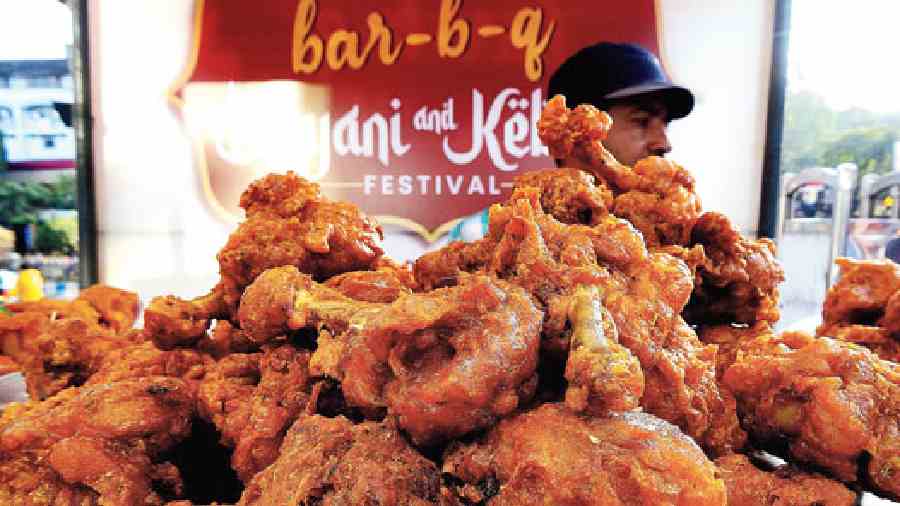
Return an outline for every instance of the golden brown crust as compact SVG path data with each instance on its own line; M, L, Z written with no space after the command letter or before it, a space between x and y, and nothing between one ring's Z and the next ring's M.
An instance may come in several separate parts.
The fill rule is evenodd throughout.
M440 504L440 480L435 465L417 453L394 428L382 423L368 422L356 425L341 417L304 416L290 428L278 459L249 483L239 502L239 506L276 506L300 504L347 505L354 504L378 506L398 505L419 506Z
M331 201L321 196L318 186L289 172L285 175L269 175L251 184L241 197L241 205L246 211L246 219L230 237L218 256L224 291L224 300L229 308L236 308L244 288L266 269L291 264L320 282L340 273L370 269L383 253L380 244L382 233L380 227L350 203Z
M864 347L828 338L815 338L804 333L788 332L778 336L764 335L741 344L735 363L726 370L722 380L738 399L743 424L754 439L764 444L787 442L791 458L818 466L845 482L852 483L862 476L865 483L896 498L900 497L900 399L900 365L880 359Z
M804 472L787 465L766 469L759 467L744 455L733 454L717 459L715 463L719 470L719 475L724 479L727 489L729 506L851 506L857 503L857 495L842 484L816 473Z
M716 476L716 468L690 438L681 433L676 427L648 414L633 412L614 415L608 418L589 418L576 415L559 405L545 404L537 409L500 422L480 441L468 446L460 444L451 447L444 459L443 471L456 479L455 492L473 503L483 501L491 506L558 504L601 505L649 504L698 505L726 505L725 484Z

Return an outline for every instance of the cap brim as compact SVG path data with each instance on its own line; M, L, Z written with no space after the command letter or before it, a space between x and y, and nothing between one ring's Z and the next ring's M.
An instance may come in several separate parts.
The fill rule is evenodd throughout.
M695 101L694 95L686 88L669 83L654 82L637 85L621 89L609 94L604 97L606 99L617 99L628 98L646 94L651 94L659 96L666 106L668 110L669 119L678 119L686 116L692 111Z

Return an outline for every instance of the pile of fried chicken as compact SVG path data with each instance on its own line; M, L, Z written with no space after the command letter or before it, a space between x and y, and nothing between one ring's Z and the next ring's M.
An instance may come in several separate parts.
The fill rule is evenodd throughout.
M153 299L144 313L144 329L130 330L137 311L123 310L125 295L105 296L106 307L68 305L51 317L37 307L25 350L30 401L6 407L0 419L0 504L66 505L183 505L221 502L245 505L852 505L862 490L900 499L900 378L895 335L900 269L868 294L857 290L869 269L847 274L828 298L823 337L771 331L778 318L778 284L784 279L771 241L745 239L722 214L702 211L692 176L680 166L655 156L624 167L602 147L610 117L589 105L568 109L562 96L550 100L537 126L554 158L575 161L574 166L518 176L510 199L491 208L488 235L476 242L451 244L404 266L383 257L380 226L351 204L325 199L316 185L294 175L270 175L253 183L240 198L247 216L217 255L222 280L207 294L188 301L169 295ZM772 463L767 454L778 455L792 464Z

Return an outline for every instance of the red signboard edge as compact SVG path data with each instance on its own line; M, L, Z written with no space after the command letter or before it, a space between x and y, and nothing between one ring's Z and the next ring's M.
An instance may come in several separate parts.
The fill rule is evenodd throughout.
M198 61L201 41L205 0L195 0L189 58L184 69L169 88L167 94L169 102L182 114L184 109L184 100L180 95L181 90L186 86L195 71ZM200 171L203 192L207 202L218 217L228 223L239 223L240 217L228 211L217 199L212 189L209 172L203 150L202 141L192 139L194 159ZM382 224L395 226L416 233L429 243L434 242L458 224L462 218L454 219L439 226L431 232L423 225L407 218L395 216L375 215L375 219ZM669 69L666 47L663 43L663 21L659 0L653 0L656 23L656 35L660 61L668 74L672 75Z

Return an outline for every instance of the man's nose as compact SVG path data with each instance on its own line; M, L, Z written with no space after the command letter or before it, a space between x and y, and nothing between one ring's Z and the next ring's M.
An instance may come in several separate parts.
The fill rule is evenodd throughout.
M648 147L651 154L658 156L663 156L671 151L672 147L667 136L667 127L665 123L661 121L654 121L654 125L650 130L650 137Z

